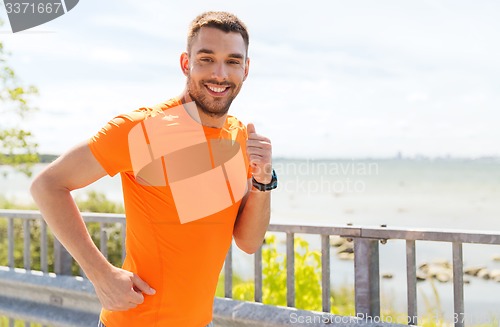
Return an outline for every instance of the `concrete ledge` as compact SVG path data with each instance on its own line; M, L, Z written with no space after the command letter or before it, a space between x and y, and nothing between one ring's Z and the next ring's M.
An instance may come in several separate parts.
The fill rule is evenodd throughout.
M96 327L99 319L99 314L85 312L58 307L41 303L19 300L6 297L0 296L0 315L4 315L10 318L19 319L27 321L39 323L43 325L49 325L55 327Z
M56 308L61 308L80 311L88 313L99 314L101 307L95 294L93 286L90 281L80 277L64 276L57 276L53 274L46 274L36 271L26 271L22 269L12 269L4 267L0 267L0 296L13 299L35 303L50 305Z
M36 272L0 267L0 314L13 318L50 325L57 327L93 327L97 325L98 318L101 307L91 283L85 279L68 276L58 276ZM339 316L325 313L300 310L292 308L271 306L259 303L245 302L222 298L215 298L214 303L214 322L217 327L266 327L303 326L334 327L338 326L351 327L358 326L375 327L406 326L384 323L369 323L358 317Z
M59 327L80 327L97 326L98 319L101 307L91 283L85 279L68 276L57 276L53 274L45 274L35 271L28 271L21 269L12 269L0 266L0 314L13 318Z
M327 313L315 312L285 307L270 306L259 303L238 301L230 299L216 298L214 302L214 322L216 327L271 327L294 326L335 327L339 326L348 327L374 327L379 326L384 327L409 326L385 323L374 322L368 322L358 317L334 315Z

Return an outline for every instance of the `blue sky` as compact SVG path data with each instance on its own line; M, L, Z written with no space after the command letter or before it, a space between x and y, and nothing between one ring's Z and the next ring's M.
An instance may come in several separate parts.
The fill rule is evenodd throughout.
M12 34L7 24L0 28L0 37L6 48L14 54L9 61L23 81L37 85L41 94L34 103L41 109L22 123L35 133L42 153L60 153L90 136L115 115L157 103L180 94L186 82L178 66L179 54L184 50L187 26L196 15L205 10L226 10L235 13L248 25L250 32L250 75L230 112L245 122L255 122L257 131L272 138L275 156L349 158L394 156L399 152L406 156L500 156L500 37L500 2L491 0L475 1L453 0L311 1L193 1L188 2L112 0L82 0L73 10L58 19L25 32ZM7 23L5 9L1 7L0 17Z

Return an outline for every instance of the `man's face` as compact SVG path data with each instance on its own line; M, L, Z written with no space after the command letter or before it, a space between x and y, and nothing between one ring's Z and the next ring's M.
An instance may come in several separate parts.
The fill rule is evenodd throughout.
M248 66L249 62L246 56L246 49L244 41L242 37L239 33L231 32L227 33L218 29L209 27L202 27L192 43L189 55L183 55L182 64L186 69L184 71L187 77L187 92L201 110L206 114L213 117L221 117L227 113L232 102L239 92L244 81L248 73Z

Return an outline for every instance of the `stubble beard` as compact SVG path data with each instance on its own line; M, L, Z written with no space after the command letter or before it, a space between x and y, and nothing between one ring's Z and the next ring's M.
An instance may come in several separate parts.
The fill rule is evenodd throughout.
M229 110L230 106L232 102L239 92L240 87L237 88L234 83L220 83L212 81L200 81L197 89L195 83L188 75L187 86L187 92L191 98L195 103L200 110L205 114L211 117L217 118L226 115ZM230 86L231 90L233 93L226 97L222 98L210 97L212 96L204 94L205 83L216 84L221 85Z

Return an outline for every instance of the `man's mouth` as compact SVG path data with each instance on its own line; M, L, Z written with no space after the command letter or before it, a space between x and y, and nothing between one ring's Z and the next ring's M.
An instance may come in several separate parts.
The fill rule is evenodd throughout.
M209 91L209 93L215 96L221 96L225 95L230 88L229 86L221 86L205 85L206 87Z

